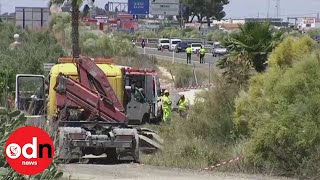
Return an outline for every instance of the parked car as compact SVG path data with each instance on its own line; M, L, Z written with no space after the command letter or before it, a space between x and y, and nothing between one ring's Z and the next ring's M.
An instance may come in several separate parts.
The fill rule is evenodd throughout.
M212 53L213 57L224 56L226 54L227 54L228 51L227 48L223 47L220 42L215 42L212 47Z
M162 38L158 40L158 42L157 49L160 50L162 49L160 48L167 49L169 50L170 42L170 40L166 38Z
M193 53L198 53L196 52L200 51L200 49L201 49L203 45L200 43L191 43L190 46L191 44L191 48Z
M175 50L176 45L183 40L179 39L170 39L170 42L169 51L171 51Z
M187 47L188 47L188 43L186 42L179 42L175 47L175 52L177 53L181 52L185 52Z

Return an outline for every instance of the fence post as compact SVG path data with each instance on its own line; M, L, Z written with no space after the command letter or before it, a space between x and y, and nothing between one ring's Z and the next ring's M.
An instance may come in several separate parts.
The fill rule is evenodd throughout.
M211 82L211 76L210 78L211 74L211 60L209 60L208 64L209 62L209 86Z
M198 83L195 69L195 63L193 63L193 72L196 83L196 84L198 87Z

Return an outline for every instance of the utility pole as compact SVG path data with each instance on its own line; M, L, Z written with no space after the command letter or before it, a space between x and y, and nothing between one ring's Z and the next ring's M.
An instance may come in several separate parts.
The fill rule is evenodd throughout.
M267 18L269 18L270 4L270 0L268 0L267 11Z
M280 0L276 0L276 8L277 18L279 18L280 12Z
M182 0L180 0L180 18L181 28L183 28L183 15L182 4Z

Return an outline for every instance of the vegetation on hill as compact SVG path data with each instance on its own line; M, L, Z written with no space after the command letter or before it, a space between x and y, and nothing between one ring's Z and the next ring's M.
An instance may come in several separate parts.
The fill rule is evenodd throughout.
M318 70L320 65L319 46L313 39L306 35L293 36L289 34L274 41L274 36L257 36L254 41L267 48L261 48L259 53L266 55L267 70L260 72L248 73L246 82L234 82L224 76L215 78L216 87L198 95L194 106L190 109L188 119L182 119L176 116L170 125L164 124L157 128L166 143L164 151L154 156L145 156L144 161L151 164L175 167L202 168L242 155L243 158L239 161L218 168L223 171L235 171L279 175L305 179L317 178L319 174L319 146L320 132L318 126L319 99L319 78L320 74ZM242 45L246 48L233 49L234 53L249 52L258 45L245 40L246 46L238 41L229 41L230 46ZM240 62L248 61L247 57L237 56ZM257 24L257 29L264 28L265 24ZM237 78L237 74L231 74L230 78Z
M62 50L61 46L57 44L57 41L51 33L47 31L31 32L23 30L6 23L0 23L0 68L0 97L3 98L5 97L4 92L10 92L14 91L15 83L15 78L16 74L23 73L28 73L43 74L43 63L52 62L56 62L59 56L65 55L63 50ZM16 32L20 35L20 41L22 45L18 49L12 50L9 49L10 44L15 41L13 37Z
M245 151L249 162L261 170L268 171L288 176L297 176L305 178L316 177L319 173L319 146L320 132L317 127L319 123L319 101L318 97L320 92L319 80L320 74L318 70L320 66L319 47L315 46L315 42L307 36L297 38L289 37L285 39L271 55L269 59L269 69L267 73L256 75L251 78L249 89L241 93L236 100L235 123L239 132L249 140Z

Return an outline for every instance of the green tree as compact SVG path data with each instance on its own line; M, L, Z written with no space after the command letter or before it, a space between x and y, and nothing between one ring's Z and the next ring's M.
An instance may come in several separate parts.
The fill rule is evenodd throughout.
M317 29L313 29L307 32L307 33L311 38L315 39L317 37L315 36L320 36L320 28L315 28Z
M82 16L82 18L87 17L88 17L90 12L90 8L89 5L86 4L83 9Z
M186 11L186 15L191 16L197 16L198 20L198 22L202 23L203 18L206 17L208 21L207 22L207 23L210 28L210 19L212 18L217 20L221 20L226 15L224 11L223 10L225 5L226 5L230 2L227 0L205 0L201 1L195 0L183 0L182 3L186 5L188 9L188 11ZM191 20L192 21L193 17Z
M81 52L79 42L79 19L80 13L79 9L83 3L83 0L71 0L71 8L72 6L71 15L71 24L72 28L71 32L72 42L72 53L73 57L77 58L79 57ZM51 0L53 4L56 4L61 5L67 0Z
M220 30L216 30L213 32L211 32L207 34L207 40L211 41L215 41L222 42L227 35L229 33Z
M261 72L265 71L267 65L267 59L270 52L281 42L282 38L283 32L273 29L270 23L250 22L240 27L239 31L234 33L230 33L227 38L223 41L223 45L229 49L230 54L224 58L220 59L218 66L222 68L226 68L225 75L232 76L229 78L237 78L238 73L242 73L239 82L245 82L248 78L248 74L253 67L257 72Z

